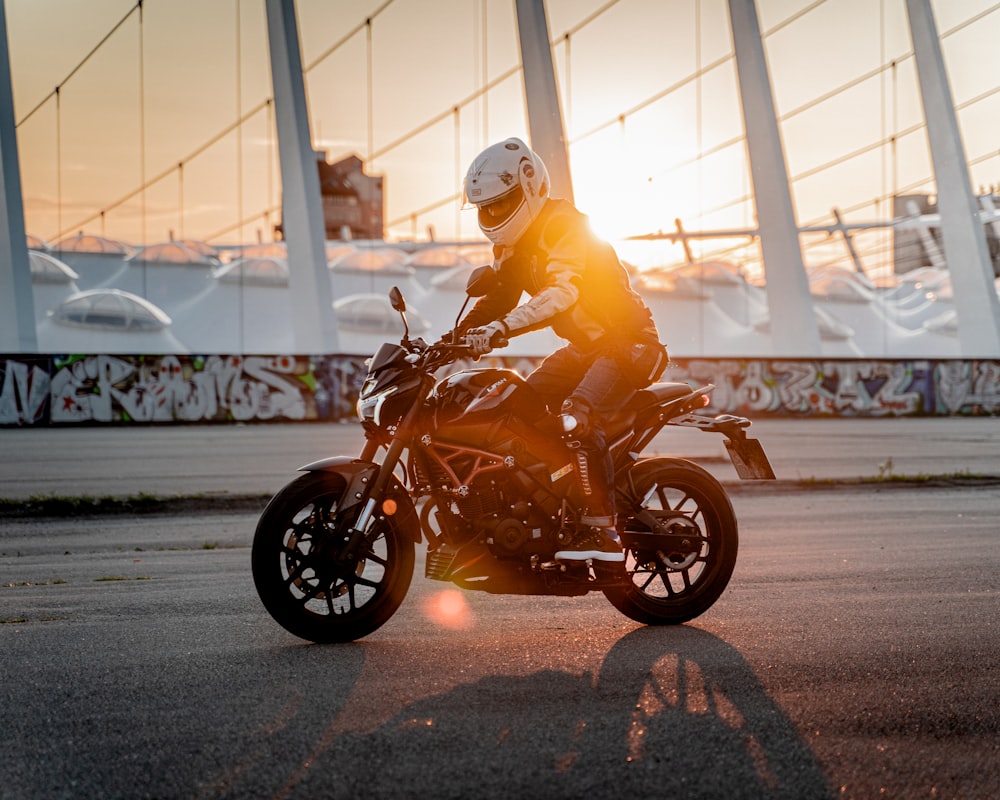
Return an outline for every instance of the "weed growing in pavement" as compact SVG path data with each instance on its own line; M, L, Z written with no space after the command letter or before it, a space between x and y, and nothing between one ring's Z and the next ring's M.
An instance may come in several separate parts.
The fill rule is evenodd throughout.
M799 484L805 486L827 486L893 483L900 484L921 484L937 482L966 481L970 482L985 481L994 482L998 480L997 476L971 472L967 470L948 473L936 473L896 474L892 471L891 462L885 470L881 468L886 465L880 465L880 473L876 476L860 477L853 479L820 479L813 477L799 480Z
M263 510L270 497L266 495L217 495L199 494L168 496L159 496L146 493L140 493L124 497L106 496L32 496L26 499L0 498L0 518L66 517L135 514L173 513L178 509L193 511L247 511L258 513Z
M36 586L59 585L68 583L65 579L58 578L50 581L33 581L11 582L2 584L3 589L4 588L27 587Z

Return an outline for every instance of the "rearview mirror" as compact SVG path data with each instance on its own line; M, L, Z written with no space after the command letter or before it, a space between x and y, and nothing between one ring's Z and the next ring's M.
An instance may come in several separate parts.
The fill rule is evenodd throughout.
M497 284L497 277L496 273L491 265L484 265L474 269L471 273L468 280L466 288L466 294L470 297L481 297L493 290Z
M409 342L409 330L405 312L406 310L406 304L403 295L397 286L392 286L389 292L389 297L392 308L400 313L404 327L404 333L402 341L404 344Z

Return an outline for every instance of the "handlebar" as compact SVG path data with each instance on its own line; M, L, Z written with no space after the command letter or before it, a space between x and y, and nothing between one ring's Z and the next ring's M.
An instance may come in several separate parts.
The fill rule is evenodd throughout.
M426 369L433 370L450 363L464 356L472 355L472 348L463 341L453 342L440 341L432 343L428 343L421 338L401 342L411 355L418 357L413 362L418 363ZM493 342L495 348L503 348L509 344L509 339L501 336L495 336Z

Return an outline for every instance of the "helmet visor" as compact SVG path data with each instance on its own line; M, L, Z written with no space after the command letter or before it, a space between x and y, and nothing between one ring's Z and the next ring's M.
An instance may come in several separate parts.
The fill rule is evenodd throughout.
M492 230L500 227L510 220L524 201L523 191L517 186L509 192L493 200L478 205L478 219L480 227L484 230Z

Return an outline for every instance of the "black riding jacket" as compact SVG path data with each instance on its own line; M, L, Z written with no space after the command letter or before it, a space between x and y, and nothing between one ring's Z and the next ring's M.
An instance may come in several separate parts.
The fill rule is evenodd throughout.
M535 220L514 247L494 247L494 265L498 278L497 287L477 301L460 325L460 332L498 320L503 322L511 336L550 326L557 335L584 350L632 341L657 342L658 334L649 309L630 285L629 276L610 244L598 238L590 228L587 217L566 200L550 199ZM518 306L523 292L531 296L527 302Z

